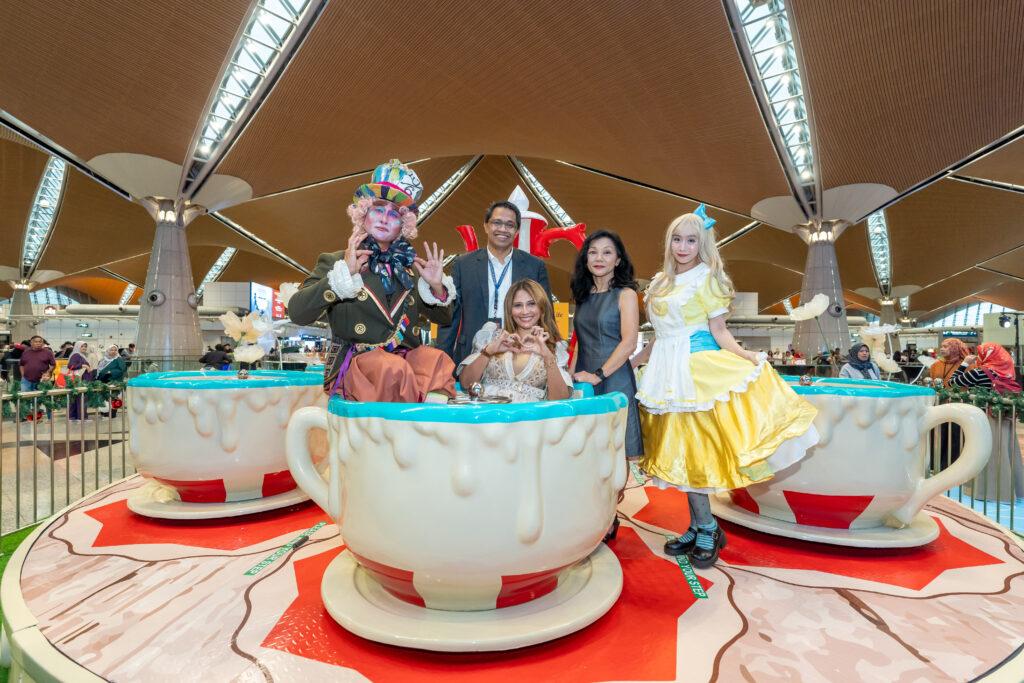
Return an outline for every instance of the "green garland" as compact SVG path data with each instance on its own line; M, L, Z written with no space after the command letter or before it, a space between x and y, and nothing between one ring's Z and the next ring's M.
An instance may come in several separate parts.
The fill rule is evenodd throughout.
M87 389L85 396L85 407L99 408L116 393L123 395L125 384L121 382L113 383L104 383L97 380L83 383L75 379L72 375L67 375L65 389L74 390L83 387ZM67 408L69 397L78 397L77 393L50 396L50 392L56 388L52 381L40 382L37 389L43 394L36 399L37 410L56 411ZM3 400L1 413L4 418L13 418L15 414L15 407L21 393L19 384L13 384L9 394ZM19 417L23 419L32 413L33 402L27 399L22 402Z
M941 402L956 402L970 404L981 409L990 411L995 417L1000 417L1003 412L1010 412L1016 407L1017 421L1024 422L1024 392L1010 392L1002 393L994 389L982 387L972 387L968 389L956 387L946 389L942 387L937 392Z

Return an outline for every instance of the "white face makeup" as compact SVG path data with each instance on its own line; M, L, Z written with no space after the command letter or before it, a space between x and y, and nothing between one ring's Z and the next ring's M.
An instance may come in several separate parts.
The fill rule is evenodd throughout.
M374 203L369 209L364 220L364 229L371 236L383 247L385 244L389 245L397 239L402 227L402 218L397 206L393 203L381 200Z

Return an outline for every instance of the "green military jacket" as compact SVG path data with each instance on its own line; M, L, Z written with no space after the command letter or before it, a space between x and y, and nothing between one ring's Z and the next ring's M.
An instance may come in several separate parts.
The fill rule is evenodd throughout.
M400 347L413 348L420 345L421 317L443 326L452 322L451 297L446 305L428 305L421 300L418 289L400 290L389 308L379 275L366 268L360 273L364 286L354 298L341 300L331 287L327 276L337 261L344 259L344 251L321 254L314 270L288 302L287 306L290 319L300 325L310 324L326 314L335 342L347 347L352 344L376 344L387 340L393 333L404 315L408 316L410 322ZM400 288L396 279L392 281Z

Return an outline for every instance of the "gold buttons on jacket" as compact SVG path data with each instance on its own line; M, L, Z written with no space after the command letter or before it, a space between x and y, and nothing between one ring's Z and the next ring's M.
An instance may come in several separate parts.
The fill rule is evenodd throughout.
M367 291L364 289L358 293L357 298L360 301L364 301L368 299L368 295Z
M419 335L421 331L421 329L419 326L415 326L411 328L411 331L413 335Z
M325 301L334 303L337 299L337 294L331 289L325 289L323 296Z
M355 333L361 335L366 332L366 328L365 324L361 323L357 323L354 328Z
M413 295L409 295L408 300L407 298L406 306L412 308L415 304L415 298Z

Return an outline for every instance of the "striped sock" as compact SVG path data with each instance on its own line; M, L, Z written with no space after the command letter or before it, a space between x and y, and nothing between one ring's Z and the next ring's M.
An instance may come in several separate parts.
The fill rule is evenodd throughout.
M717 520L710 525L702 525L698 527L699 533L698 531L695 546L705 550L712 550L715 545L713 534L718 528Z

